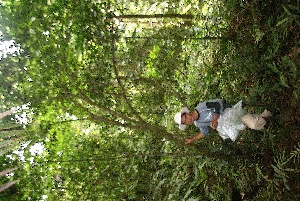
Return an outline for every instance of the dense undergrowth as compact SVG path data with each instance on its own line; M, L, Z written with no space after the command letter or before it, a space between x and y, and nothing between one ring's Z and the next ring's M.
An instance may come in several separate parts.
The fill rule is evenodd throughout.
M300 60L299 37L300 30L299 5L300 1L268 2L252 1L254 2L246 2L242 5L234 6L232 12L234 15L231 19L231 26L228 33L231 39L221 44L221 58L226 58L226 63L235 69L235 72L229 71L227 77L237 77L232 75L238 75L240 84L238 89L248 104L256 106L254 110L267 108L271 110L274 115L268 128L262 135L251 131L249 135L257 134L261 136L248 140L247 145L237 147L247 152L247 160L251 162L247 165L253 165L252 172L244 172L240 162L237 166L243 171L239 171L243 176L238 178L248 177L248 181L239 180L236 184L238 189L245 191L251 189L250 193L244 196L258 200L295 200L299 199L299 172L298 168L299 162L299 140L300 136L299 129L300 84L299 79ZM225 94L231 94L227 91L232 89L225 83L220 82Z
M223 33L219 44L214 44L217 50L212 56L212 61L208 63L202 73L205 79L214 80L214 85L210 85L205 94L207 98L218 96L233 103L239 100L244 100L246 110L254 113L269 109L273 114L266 129L262 132L250 130L243 131L236 142L221 141L215 132L196 145L205 147L215 154L215 159L196 156L169 162L177 167L173 173L161 170L160 174L168 177L170 181L160 180L158 188L164 185L164 190L156 197L164 197L171 200L179 196L185 200L300 200L299 164L300 148L299 142L300 136L299 128L300 122L300 83L299 79L300 69L300 1L245 1L229 0L223 2L226 9L222 17L228 21L228 29ZM194 100L199 92L191 93L190 100ZM204 86L198 86L201 90Z

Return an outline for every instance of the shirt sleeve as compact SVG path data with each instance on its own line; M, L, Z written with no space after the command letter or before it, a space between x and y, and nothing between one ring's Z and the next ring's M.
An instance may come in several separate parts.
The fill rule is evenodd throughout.
M212 108L215 109L215 113L218 114L220 114L220 109L221 107L219 102L207 102L206 104L207 108L212 109Z
M200 127L200 129L201 133L205 136L207 136L207 135L209 131L209 130L208 126L202 126L204 127Z

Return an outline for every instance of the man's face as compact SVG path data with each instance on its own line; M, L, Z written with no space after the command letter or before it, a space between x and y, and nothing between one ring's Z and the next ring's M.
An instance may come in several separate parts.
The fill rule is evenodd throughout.
M188 113L184 113L181 118L181 123L184 124L188 125L193 123L192 115L191 115Z

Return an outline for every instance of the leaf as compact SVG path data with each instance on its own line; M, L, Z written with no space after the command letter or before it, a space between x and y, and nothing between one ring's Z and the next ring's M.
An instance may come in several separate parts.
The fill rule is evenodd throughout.
M185 199L191 194L192 190L191 187L185 194L184 199Z
M190 198L186 201L199 201L199 198Z
M196 186L199 186L202 182L206 180L208 176L206 175L204 171L201 171L200 174L200 180L199 178L198 182Z
M284 5L283 8L288 15L292 15L292 14Z
M259 30L260 29L255 29L255 42L257 43L262 40L262 39L265 34L265 33Z
M287 81L284 75L282 74L280 74L280 84L288 88L289 88L289 84L288 86Z
M275 73L279 74L280 72L280 71L276 66L274 63L273 64L269 64L268 67Z
M164 180L159 181L158 186L157 184L156 189L160 188L161 184L162 186L166 180L167 179L162 179Z
M285 18L276 24L276 26L279 26L284 23L288 21L290 19L287 17Z

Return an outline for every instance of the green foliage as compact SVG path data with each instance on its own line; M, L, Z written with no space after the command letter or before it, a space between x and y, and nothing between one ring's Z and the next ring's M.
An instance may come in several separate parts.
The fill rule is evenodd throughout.
M50 200L232 200L235 196L250 200L297 200L299 196L299 143L299 62L299 1L243 1L237 0L217 1L201 1L179 0L170 2L162 1L114 1L105 3L97 1L50 1L44 2L4 1L0 8L3 39L13 39L21 45L22 51L20 55L11 56L1 60L1 101L9 105L30 103L34 113L32 124L28 128L32 142L41 141L46 146L43 154L34 156L27 150L23 170L17 173L20 181L17 187L19 200L41 200L44 194ZM183 138L197 132L196 128L190 128L185 132L179 133L172 116L183 106L195 107L201 100L220 97L232 104L242 99L248 112L260 112L267 108L273 112L275 117L267 129L262 132L247 130L242 132L236 142L224 141L214 132L194 146L183 146ZM10 137L2 132L3 138Z

